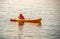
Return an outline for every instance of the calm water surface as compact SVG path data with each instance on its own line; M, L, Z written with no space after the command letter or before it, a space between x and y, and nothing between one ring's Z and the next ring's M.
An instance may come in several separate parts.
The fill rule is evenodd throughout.
M60 0L0 0L0 39L60 39ZM42 18L42 22L41 20L42 24L41 27L37 27L37 24L31 23L25 23L22 30L19 30L18 27L17 23L10 22L10 18L17 18L18 14L20 14L21 11L23 15L27 18L32 18L30 19L37 18Z

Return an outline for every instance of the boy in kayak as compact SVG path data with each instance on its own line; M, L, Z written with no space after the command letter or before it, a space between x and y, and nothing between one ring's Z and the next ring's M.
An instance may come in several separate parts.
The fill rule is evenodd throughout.
M19 27L17 27L21 30L23 28L24 22L18 22ZM19 14L18 18L23 20L24 18L25 17L21 14Z
M18 18L20 19L24 19L24 16L21 14L19 14Z

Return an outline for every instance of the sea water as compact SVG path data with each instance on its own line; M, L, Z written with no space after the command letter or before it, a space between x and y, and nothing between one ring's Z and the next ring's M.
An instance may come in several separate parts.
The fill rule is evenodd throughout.
M60 0L0 0L0 39L60 39ZM18 23L10 22L10 18L17 18L20 13L22 13L23 14L25 18L32 18L30 19L38 18L42 18L42 22L41 20L42 25L41 26L37 26L37 24L35 23L24 23L22 30L19 30L18 27Z

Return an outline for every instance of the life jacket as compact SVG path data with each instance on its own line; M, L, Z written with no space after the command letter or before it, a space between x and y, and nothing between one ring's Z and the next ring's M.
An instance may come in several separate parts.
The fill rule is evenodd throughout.
M24 16L21 14L19 14L18 18L20 19L24 19Z

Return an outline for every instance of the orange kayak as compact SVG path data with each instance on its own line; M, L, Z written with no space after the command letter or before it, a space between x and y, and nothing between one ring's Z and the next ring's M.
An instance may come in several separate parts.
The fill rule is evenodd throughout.
M10 21L15 22L29 22L36 23L40 23L42 19L43 18L31 19L21 19L17 18L14 18L10 19Z

